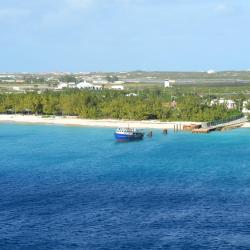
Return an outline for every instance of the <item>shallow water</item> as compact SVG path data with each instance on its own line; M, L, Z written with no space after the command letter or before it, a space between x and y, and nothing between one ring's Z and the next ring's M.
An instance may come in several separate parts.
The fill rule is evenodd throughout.
M145 138L142 142L118 143L114 142L112 129L86 128L76 127L2 124L0 128L0 194L0 249L250 249L250 129L240 129L222 133L213 133L206 135L193 135L189 133L174 133L170 131L166 136L159 131L153 131L153 138Z

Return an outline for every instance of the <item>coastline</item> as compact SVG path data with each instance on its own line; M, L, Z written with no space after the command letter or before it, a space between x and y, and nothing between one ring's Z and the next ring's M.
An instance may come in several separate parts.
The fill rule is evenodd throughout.
M181 126L191 124L201 124L198 122L161 122L156 120L144 121L146 120L140 121L116 120L114 119L83 119L75 117L62 117L58 116L52 117L45 117L34 115L22 115L16 114L18 115L0 115L0 123L4 123L8 122L15 123L43 124L73 126L97 127L117 128L118 127L126 127L128 126L132 128L151 129L173 129L175 125Z
M8 122L13 123L19 123L38 124L57 125L72 126L95 127L117 128L118 127L126 127L128 126L132 128L149 129L174 129L174 126L178 125L180 128L184 125L197 124L202 124L199 122L186 122L182 121L170 122L163 122L156 120L151 120L147 121L145 120L141 121L129 120L101 119L100 120L96 119L82 119L77 117L69 116L63 117L59 116L49 117L44 117L36 115L22 115L18 114L16 115L0 115L0 123L4 123ZM250 128L250 121L243 124L242 128Z

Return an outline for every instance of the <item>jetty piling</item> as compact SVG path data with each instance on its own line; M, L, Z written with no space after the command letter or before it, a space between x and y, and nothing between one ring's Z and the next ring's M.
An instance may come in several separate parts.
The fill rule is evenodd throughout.
M151 129L147 134L148 137L152 137L153 135L153 133Z
M168 134L168 129L163 129L163 133L164 135Z
M177 132L183 130L183 128L182 124L177 124L179 123L175 124L174 125L174 132Z
M174 132L178 132L178 124L174 124Z

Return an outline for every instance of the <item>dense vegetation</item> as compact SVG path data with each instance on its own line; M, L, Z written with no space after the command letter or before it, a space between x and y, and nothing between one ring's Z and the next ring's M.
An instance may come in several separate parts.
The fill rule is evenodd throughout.
M34 93L20 94L0 94L0 113L25 113L47 115L72 115L79 116L83 118L103 118L144 120L155 119L172 121L174 120L197 121L210 121L218 119L223 119L233 115L238 115L240 112L236 110L228 110L224 105L220 105L209 107L210 99L194 94L189 94L175 93L176 105L171 102L172 97L167 91L155 90L147 90L140 92L138 96L126 96L127 92L106 90L100 91L74 90L59 92L45 92L41 94Z

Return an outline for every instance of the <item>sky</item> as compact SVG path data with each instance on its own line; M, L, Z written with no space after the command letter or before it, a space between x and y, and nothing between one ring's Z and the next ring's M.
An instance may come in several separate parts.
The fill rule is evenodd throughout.
M101 71L130 71L134 70L165 71L205 71L210 69L217 70L243 70L250 69L250 0L244 0L6 0L0 0L0 72L42 72L57 71L78 72Z

